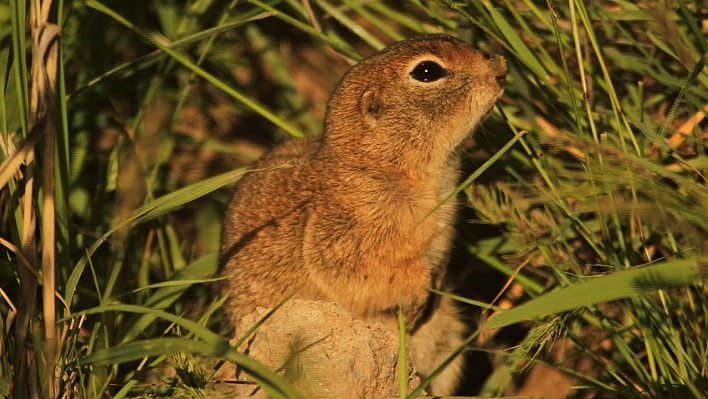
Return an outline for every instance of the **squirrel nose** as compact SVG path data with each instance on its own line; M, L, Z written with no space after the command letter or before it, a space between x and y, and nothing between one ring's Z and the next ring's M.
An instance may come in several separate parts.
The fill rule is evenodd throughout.
M493 55L489 58L490 62L490 66L495 77L495 79L498 85L503 88L506 80L507 70L506 62L503 56L497 55Z

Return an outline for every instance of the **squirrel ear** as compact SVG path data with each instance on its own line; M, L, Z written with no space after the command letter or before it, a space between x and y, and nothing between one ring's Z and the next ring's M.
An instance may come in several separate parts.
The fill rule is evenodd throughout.
M377 122L383 110L381 101L377 96L374 90L369 89L364 92L360 99L359 103L360 107L360 111L365 120L367 124L373 127Z

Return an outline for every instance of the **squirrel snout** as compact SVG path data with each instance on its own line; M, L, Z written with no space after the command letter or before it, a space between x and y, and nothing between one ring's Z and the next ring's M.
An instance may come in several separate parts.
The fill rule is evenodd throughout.
M498 55L494 55L490 57L490 66L495 79L500 88L504 88L507 73L507 69L506 62L503 56Z

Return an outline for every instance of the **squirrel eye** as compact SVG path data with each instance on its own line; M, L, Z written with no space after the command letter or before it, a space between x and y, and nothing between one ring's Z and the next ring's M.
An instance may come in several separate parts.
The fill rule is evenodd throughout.
M422 82L433 82L447 75L447 71L441 66L435 62L431 61L423 61L417 65L411 73L411 76L415 79Z

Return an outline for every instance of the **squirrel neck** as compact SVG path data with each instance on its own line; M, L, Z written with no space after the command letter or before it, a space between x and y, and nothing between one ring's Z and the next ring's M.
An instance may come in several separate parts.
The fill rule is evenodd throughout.
M436 198L440 195L446 196L458 184L461 160L456 152L443 159L434 159L430 157L423 157L420 149L407 147L402 151L393 152L377 151L376 147L353 145L340 141L329 143L324 140L315 159L319 165L315 167L315 173L321 176L326 175L331 177L326 180L338 188L343 183L350 187L366 191L377 186L383 186L390 187L394 186L412 188L420 195L432 198ZM340 160L348 160L345 164Z
M360 135L342 134L328 128L323 135L317 157L322 160L323 164L332 166L330 172L387 174L415 180L425 180L438 181L442 174L449 174L451 167L458 171L460 162L457 150L453 150L441 157L439 150L434 149L435 143L431 141L424 141L419 133L414 131L407 135L403 134L387 138L365 133ZM457 172L454 176L447 177L457 180ZM343 164L341 160L349 160Z

